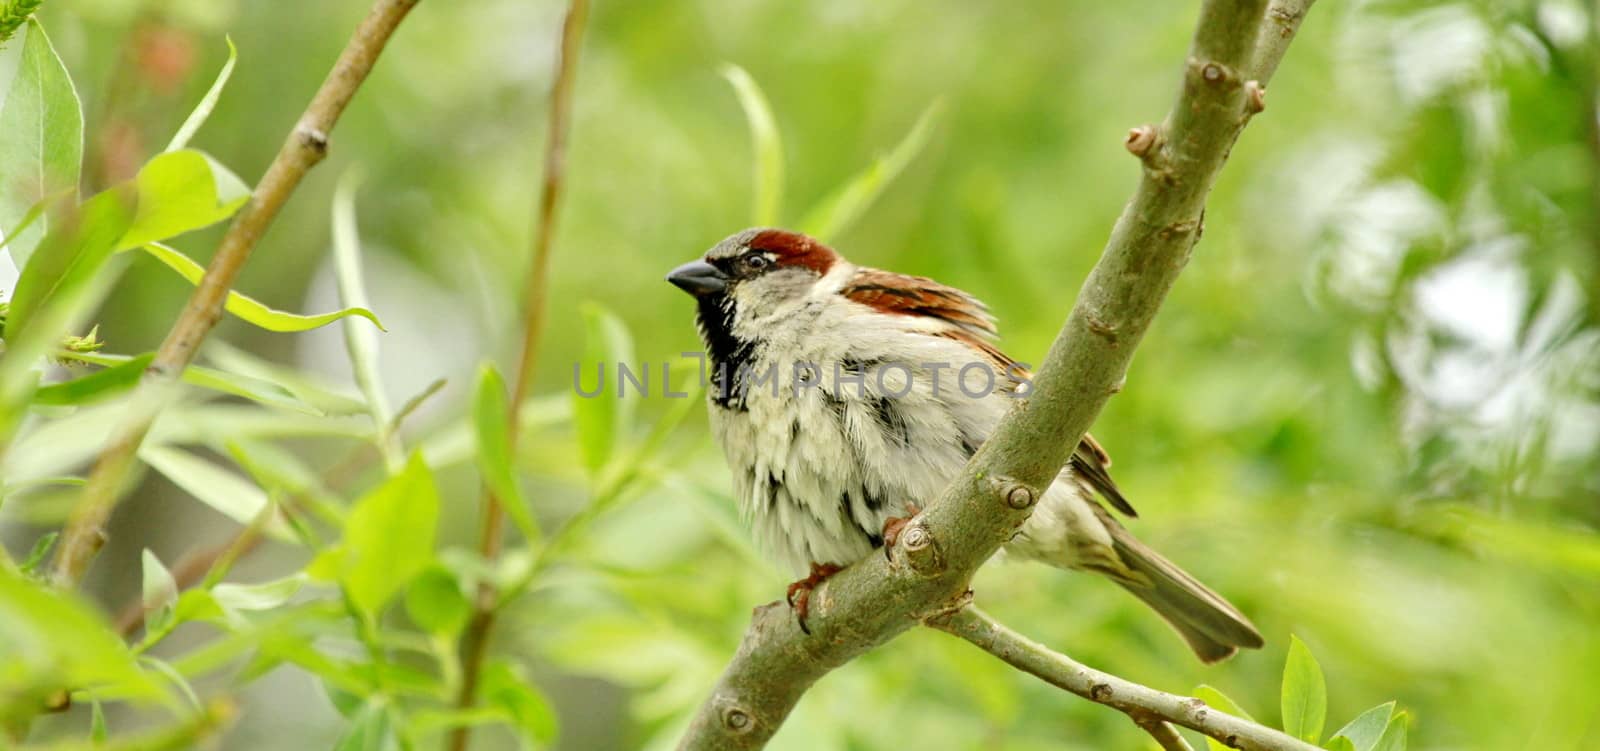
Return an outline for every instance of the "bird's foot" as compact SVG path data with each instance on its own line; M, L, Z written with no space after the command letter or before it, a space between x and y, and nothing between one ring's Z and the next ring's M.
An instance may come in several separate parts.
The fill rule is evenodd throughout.
M881 534L886 559L892 560L891 552L900 534L914 516L920 513L920 508L914 503L908 501L904 504L908 515L904 517L890 517L885 520Z
M809 600L812 590L843 568L839 565L811 563L810 574L806 577L788 585L786 599L796 615L798 624L803 633L809 635L810 631L806 623L809 607Z

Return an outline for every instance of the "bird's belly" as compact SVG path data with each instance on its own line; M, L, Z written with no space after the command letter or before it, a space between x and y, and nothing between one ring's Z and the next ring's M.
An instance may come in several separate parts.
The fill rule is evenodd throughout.
M929 503L961 468L972 449L982 440L971 435L983 426L961 424L960 416L938 400L891 399L826 387L748 394L741 410L713 407L715 429L735 475L735 490L760 547L796 573L803 573L811 562L849 565L880 545L883 522L892 516L907 516L906 505Z

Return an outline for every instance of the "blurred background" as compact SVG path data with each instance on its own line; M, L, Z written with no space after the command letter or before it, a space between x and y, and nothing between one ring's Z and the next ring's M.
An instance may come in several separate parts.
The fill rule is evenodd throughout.
M1275 725L1278 683L1291 632L1309 644L1328 676L1331 726L1391 698L1412 713L1413 749L1600 749L1600 172L1595 5L1574 0L1325 0L1311 14L1210 199L1205 236L1094 433L1115 457L1118 481L1142 513L1133 530L1237 603L1267 634L1268 648L1204 668L1157 618L1106 582L1029 565L991 563L976 580L977 602L1015 628L1086 663L1168 691L1212 684ZM590 498L566 407L586 333L580 311L597 304L625 323L637 361L659 364L697 347L689 301L662 274L752 221L751 135L721 65L741 65L764 90L784 140L783 220L790 222L895 145L934 103L925 145L862 218L831 241L853 261L947 281L990 303L1012 357L1039 361L1138 177L1121 141L1128 128L1163 117L1172 100L1198 4L1165 0L1140 3L599 0L583 43L546 338L535 388L550 419L522 443L527 493L548 525L573 516ZM386 389L399 404L442 376L449 384L408 423L407 440L427 448L445 491L441 547L472 549L477 535L478 480L459 450L460 419L480 359L514 365L520 294L563 2L420 3L333 134L331 155L292 200L245 270L238 288L282 309L337 308L330 258L329 202L341 175L360 173L356 204L372 304L389 329L381 338ZM736 645L752 606L778 597L788 577L751 548L728 492L728 474L698 407L546 580L501 622L495 649L526 664L559 710L562 749L668 748ZM88 118L85 178L91 191L130 176L177 128L236 42L239 68L195 143L254 183L368 5L360 0L56 0L40 12L74 78ZM912 632L826 678L801 702L773 749L1146 748L1151 742L1121 715L1058 692L941 633ZM237 527L152 473L120 511L88 589L110 608L138 590L141 547L167 558L225 538ZM283 666L248 686L224 748L328 748L343 721L314 676ZM141 258L96 319L112 351L154 348L190 292L181 278ZM218 342L348 387L350 375L337 327L302 335L268 334L226 320L206 356L231 355ZM47 496L6 506L7 542L20 545L59 520L66 506ZM269 579L304 565L304 552L270 545L235 569L239 580ZM655 391L631 401L634 442L674 406ZM222 232L217 227L174 243L193 257L208 258ZM315 440L284 444L316 469L337 460ZM477 748L515 747L511 735L489 727Z

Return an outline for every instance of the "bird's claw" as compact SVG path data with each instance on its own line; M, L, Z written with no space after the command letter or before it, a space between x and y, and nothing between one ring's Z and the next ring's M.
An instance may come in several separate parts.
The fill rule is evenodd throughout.
M843 568L837 565L811 563L810 574L806 577L790 584L786 593L786 600L795 613L800 630L807 635L811 634L807 622L811 591Z
M904 517L889 517L884 522L881 534L884 553L887 560L892 560L891 552L901 532L920 511L919 507L914 503L906 501L905 506L908 515Z

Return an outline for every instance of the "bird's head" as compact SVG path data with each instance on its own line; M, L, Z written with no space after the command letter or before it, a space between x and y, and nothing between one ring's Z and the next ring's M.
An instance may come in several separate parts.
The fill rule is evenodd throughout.
M818 241L801 233L769 228L752 228L730 236L711 248L701 259L684 264L668 274L667 280L705 303L725 305L732 303L745 310L772 309L803 299L820 279L841 259L834 251Z

